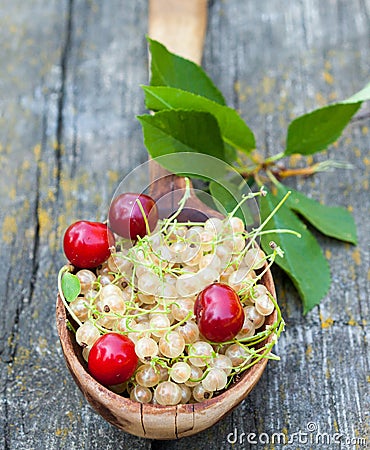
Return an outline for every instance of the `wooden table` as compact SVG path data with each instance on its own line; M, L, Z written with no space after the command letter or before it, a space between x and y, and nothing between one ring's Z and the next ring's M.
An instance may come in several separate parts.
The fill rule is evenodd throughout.
M315 161L328 157L353 163L354 170L320 174L311 179L291 181L291 185L326 203L346 206L354 213L359 235L358 248L318 236L332 270L333 286L321 305L303 318L299 299L289 280L277 268L274 273L287 326L276 350L282 361L270 363L256 389L231 415L209 430L191 438L163 443L136 438L111 427L92 411L79 392L64 364L54 322L57 271L65 263L60 243L66 226L76 219L105 220L108 204L120 180L133 168L147 159L139 123L134 116L145 111L139 84L147 83L147 1L41 0L2 0L0 7L0 131L1 195L0 348L1 364L0 447L6 449L112 449L267 448L356 448L345 443L356 442L361 449L370 443L369 408L369 196L370 137L369 104L365 105L336 145L330 147L326 156L315 156ZM214 0L209 4L209 20L203 65L223 92L229 104L238 108L256 134L261 152L272 154L283 149L286 126L292 117L323 104L350 96L370 80L370 0L303 0L299 2L270 1ZM333 441L327 447L314 440L325 431ZM273 432L295 442L285 446ZM334 443L337 433L342 435L342 445ZM292 158L292 163L299 165L305 162Z

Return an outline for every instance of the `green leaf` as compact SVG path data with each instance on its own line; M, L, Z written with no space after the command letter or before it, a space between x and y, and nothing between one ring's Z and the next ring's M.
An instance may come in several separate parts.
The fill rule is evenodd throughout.
M366 101L370 100L370 83L368 83L365 87L358 92L353 95L349 98L343 101L342 103L354 103Z
M262 236L261 241L262 247L266 253L271 253L272 251L269 245L269 241L274 241L281 247L284 252L284 257L276 256L276 263L288 274L299 293L303 303L303 310L304 314L310 311L314 306L319 304L321 300L327 293L329 289L331 281L329 266L316 239L308 230L305 224L290 210L286 204L283 204L266 225L264 230L283 229L288 229L293 230L301 234L301 238L298 238L294 235L286 233L269 233ZM264 221L279 202L278 198L269 192L267 196L260 199L261 220Z
M255 139L253 133L243 120L234 109L219 104L202 96L198 95L179 89L168 87L156 87L142 86L145 93L146 108L156 111L166 109L185 109L208 112L214 115L218 122L222 136L225 142L247 153L255 148Z
M357 237L356 226L353 217L349 211L342 207L331 207L320 203L293 189L288 189L292 192L287 200L286 205L291 209L303 216L309 222L322 233L328 236L344 241L357 244ZM279 196L283 196L289 191L286 187L280 183L277 184Z
M207 154L225 161L224 146L217 121L210 113L202 112L179 110L165 110L152 115L142 115L137 117L143 128L144 142L150 154L153 158L177 152L194 152Z
M343 130L361 106L362 102L370 100L370 82L361 90L345 100L316 110L297 118L289 125L285 155L297 153L307 155L312 154L325 149L329 145L339 138Z
M358 110L361 105L360 101L359 103L336 104L330 105L314 111L297 118L289 125L288 130L286 149L284 153L288 155L296 153L307 155L315 153L325 149L330 144L336 141L340 136L342 132L352 117Z
M166 49L166 47L157 41L148 38L149 46L151 54L151 77L150 84L153 86L165 86L177 88L204 96L222 105L225 105L224 97L203 69L198 65L191 61L172 53Z
M68 302L71 302L77 298L81 291L81 287L80 282L77 276L69 272L65 272L61 280L61 286L63 294L65 298Z

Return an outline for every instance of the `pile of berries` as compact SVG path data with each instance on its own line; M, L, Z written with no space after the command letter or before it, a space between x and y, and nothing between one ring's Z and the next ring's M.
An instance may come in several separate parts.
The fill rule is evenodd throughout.
M71 316L77 325L74 330L89 372L98 382L134 401L167 405L204 401L228 387L236 375L249 368L263 357L272 358L271 348L283 328L280 310L277 322L268 327L264 327L265 319L279 306L260 280L274 258L267 257L255 244L255 235L245 232L243 221L236 217L210 218L203 223L177 222L181 207L171 218L159 220L155 202L148 195L127 193L119 196L111 203L108 224L80 221L73 224L66 230L64 237L64 252L70 263L60 271L60 281L68 272L79 284L79 294L67 302L62 288L60 294ZM263 345L267 336L275 334L271 344Z

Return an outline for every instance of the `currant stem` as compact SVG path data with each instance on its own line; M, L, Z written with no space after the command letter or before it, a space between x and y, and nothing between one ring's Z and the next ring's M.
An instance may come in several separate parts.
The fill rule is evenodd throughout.
M145 225L147 235L149 235L150 237L151 232L147 217L141 202L139 198L138 199L137 197L136 202L141 212Z

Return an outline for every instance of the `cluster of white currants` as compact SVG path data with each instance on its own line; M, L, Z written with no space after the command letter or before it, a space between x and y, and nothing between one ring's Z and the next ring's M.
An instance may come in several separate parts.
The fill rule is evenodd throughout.
M233 217L223 220L211 218L204 223L159 223L154 232L138 240L134 246L128 248L123 241L119 243L115 252L96 270L83 269L76 273L81 285L81 295L69 304L70 308L81 323L76 332L76 340L83 348L83 357L87 360L92 346L102 334L113 331L125 335L133 341L139 361L137 369L131 379L122 385L111 386L111 389L139 402L166 405L204 401L228 386L234 375L250 367L258 355L258 333L262 331L266 316L273 312L275 305L271 295L260 281L267 266L267 258L248 236L240 219ZM216 343L208 341L201 335L194 312L194 304L198 294L215 281L231 286L238 295L244 310L244 324L234 339Z

